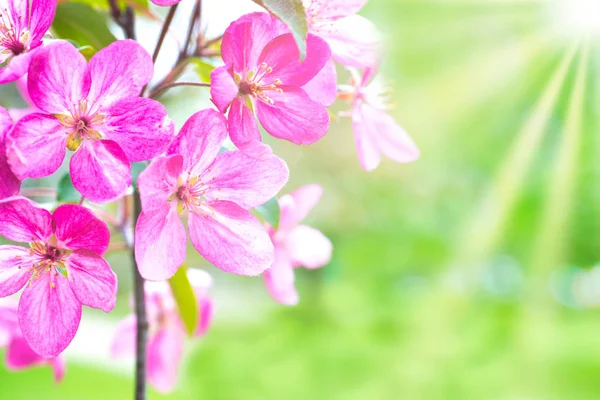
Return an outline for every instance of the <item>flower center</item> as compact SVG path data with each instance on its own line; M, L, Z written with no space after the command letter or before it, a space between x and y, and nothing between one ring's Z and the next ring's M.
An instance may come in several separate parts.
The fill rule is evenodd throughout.
M187 179L180 177L178 180L178 186L176 192L172 194L169 200L178 200L178 213L182 214L186 209L190 212L201 214L213 213L213 209L205 204L207 200L205 196L207 192L219 189L207 183L211 181L215 181L216 177L205 179L201 176L195 177L189 177L188 175ZM210 174L210 168L205 172Z
M84 140L102 140L102 135L99 131L104 122L104 115L96 111L94 105L88 105L88 102L84 100L72 107L69 114L65 114L55 115L66 128L67 126L68 136L66 148L72 151L76 151Z
M54 276L56 276L60 273L58 268L65 271L65 263L69 252L68 250L59 248L56 243L56 239L53 235L47 243L40 241L35 241L31 243L29 252L30 258L25 259L26 261L17 268L28 268L32 273L31 280L38 279L45 273L49 273ZM54 287L53 278L51 278L51 287Z
M246 78L239 83L239 90L241 94L252 96L269 104L274 104L274 100L268 96L268 91L274 91L279 93L283 93L281 87L282 83L280 79L276 78L271 80L269 76L274 70L264 62L259 65L258 69L252 71L247 74Z
M31 42L31 35L29 30L25 29L21 32L13 25L15 25L11 19L11 15L7 8L0 10L0 65L8 61L13 57L23 53L30 49Z

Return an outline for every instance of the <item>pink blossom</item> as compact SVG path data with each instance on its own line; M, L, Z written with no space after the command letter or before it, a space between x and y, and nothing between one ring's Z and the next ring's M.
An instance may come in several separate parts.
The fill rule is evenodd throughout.
M0 297L7 297L24 288L18 307L18 318L24 339L34 352L44 357L55 357L67 347L75 335L81 319L82 305L109 311L114 307L116 299L117 279L107 262L101 256L107 249L110 235L106 224L98 219L88 209L75 205L62 205L52 214L28 199L21 197L12 197L0 202L0 235L14 242L29 243L29 248L13 245L0 245Z
M368 0L303 0L309 29L310 32L325 39L331 48L333 58L342 65L359 68L375 66L379 63L381 42L379 33L374 24L362 16L356 15L364 6Z
M6 347L6 365L9 370L17 371L40 365L50 365L53 370L54 379L57 383L63 380L66 368L66 364L62 354L52 358L45 358L39 355L32 350L24 339L19 325L16 305L11 303L9 304L0 304L0 347Z
M12 125L12 120L8 112L4 108L0 107L0 200L18 194L20 189L21 181L15 176L10 167L7 160L7 153L5 143L5 137Z
M280 303L286 305L296 305L299 300L294 284L294 268L301 266L311 269L319 268L327 264L331 260L332 245L328 238L323 235L320 231L300 223L318 202L322 194L322 188L318 185L308 185L300 188L291 194L283 196L279 200L281 211L280 223L278 229L268 226L268 230L275 249L275 258L273 264L264 274L265 284L271 296Z
M97 53L88 63L72 44L63 41L47 46L39 50L31 63L28 74L28 90L33 102L42 112L29 115L18 121L7 136L8 160L14 173L20 179L45 177L56 171L62 163L67 149L74 152L70 162L71 175L75 188L84 196L93 202L108 202L123 195L131 183L131 163L153 158L165 150L173 138L173 126L164 107L154 100L139 97L143 87L152 77L153 67L150 55L135 41L123 40L114 43Z
M216 266L228 272L243 275L259 275L273 262L273 246L261 224L248 210L264 203L276 195L287 181L289 173L284 161L273 155L263 160L254 159L239 151L229 151L219 154L220 148L227 135L226 119L216 111L206 109L195 114L186 122L165 156L157 157L138 178L143 210L136 226L135 256L141 275L146 279L158 281L170 278L185 260L187 236L180 214L187 210L189 234L193 245L199 253Z
M152 3L158 6L164 7L168 7L176 4L182 1L180 0L151 0Z
M0 0L0 84L13 81L25 74L35 50L42 46L42 39L50 27L55 15L57 0L36 0L31 2L31 7L29 0Z
M147 378L157 391L164 393L172 392L176 385L183 353L186 335L186 331L180 316L170 288L168 282L145 282L146 301L149 324L149 335L147 351ZM204 335L211 323L213 314L212 300L207 296L207 291L212 285L212 277L204 271L195 269L188 269L188 278L194 290L198 307L198 321L194 334L196 338ZM132 314L121 321L115 333L111 349L113 357L131 357L135 355L136 324L136 316Z
M222 55L225 65L213 71L211 75L211 94L213 102L223 114L229 109L228 119L230 139L241 150L258 158L263 157L270 153L270 148L261 143L261 137L255 114L265 130L273 136L299 144L312 144L325 135L329 126L329 115L324 104L318 101L330 101L335 90L335 71L327 64L331 53L328 44L317 36L309 34L307 40L307 57L300 63L300 53L292 35L281 21L265 13L251 13L240 18L227 28L222 41ZM322 83L310 85L313 79L319 79Z
M368 171L374 170L379 164L381 159L381 154L397 162L408 163L417 160L420 156L420 151L412 139L394 120L386 111L390 107L387 105L389 89L379 77L373 79L377 69L365 69L361 78L357 71L352 68L352 86L345 88L339 96L352 102L353 106L351 113L355 138L359 160L363 168Z

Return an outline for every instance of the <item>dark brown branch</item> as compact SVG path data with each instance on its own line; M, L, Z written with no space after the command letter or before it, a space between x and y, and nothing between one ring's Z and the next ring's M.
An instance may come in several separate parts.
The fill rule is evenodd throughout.
M170 8L167 17L166 17L162 27L156 47L154 51L152 59L155 64L164 40L171 24L179 3L177 3Z

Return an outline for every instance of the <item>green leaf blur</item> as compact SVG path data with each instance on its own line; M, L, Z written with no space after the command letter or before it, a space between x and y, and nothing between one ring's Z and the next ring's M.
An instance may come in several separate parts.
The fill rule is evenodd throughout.
M187 268L184 264L178 270L173 277L169 279L169 284L179 311L179 313L189 335L193 335L195 329L198 321L198 307L195 294L187 275Z

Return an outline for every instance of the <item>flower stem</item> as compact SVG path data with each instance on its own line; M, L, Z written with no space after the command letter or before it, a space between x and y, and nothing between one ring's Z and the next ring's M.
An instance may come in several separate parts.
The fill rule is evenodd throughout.
M184 86L208 87L210 87L210 83L192 82L174 82L162 86L151 92L148 97L154 99L159 97L165 92L171 88L175 87Z
M154 64L157 59L164 40L168 31L176 11L179 4L178 3L170 7L167 17L166 17L162 27L156 47L154 51L152 59Z

